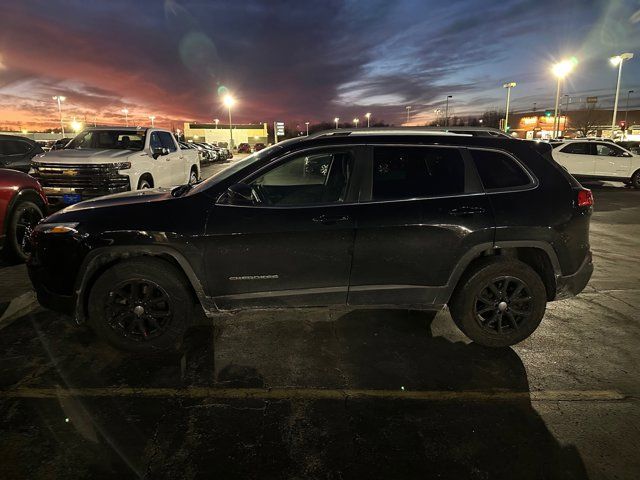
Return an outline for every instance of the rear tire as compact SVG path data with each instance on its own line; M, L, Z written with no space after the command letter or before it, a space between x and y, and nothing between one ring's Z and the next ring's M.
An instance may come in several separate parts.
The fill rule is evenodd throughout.
M636 189L640 189L640 170L637 170L632 176L629 183L630 186Z
M539 275L528 265L518 260L493 257L479 262L463 275L449 303L450 311L454 321L461 331L476 343L490 347L504 347L513 345L527 338L536 330L544 315L546 307L546 289Z
M194 301L185 278L179 270L169 263L159 259L145 257L117 263L107 270L97 279L89 294L89 313L88 324L100 338L120 349L133 352L146 353L171 350L176 350L182 342L183 336L190 324Z
M13 261L22 262L27 259L28 254L25 250L25 242L34 227L44 216L41 208L36 204L30 201L19 200L14 206L8 220L6 241L3 253L8 260Z
M152 188L152 181L148 178L145 176L139 180L138 185L138 190Z

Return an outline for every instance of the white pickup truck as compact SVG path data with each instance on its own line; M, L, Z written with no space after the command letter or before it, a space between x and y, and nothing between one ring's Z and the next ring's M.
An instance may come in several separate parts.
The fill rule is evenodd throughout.
M76 136L64 149L51 151L32 160L30 174L38 180L53 207L72 204L86 199L118 192L157 187L166 187L196 182L200 177L200 161L196 150L182 149L171 133L164 129L125 127L99 127L86 129Z

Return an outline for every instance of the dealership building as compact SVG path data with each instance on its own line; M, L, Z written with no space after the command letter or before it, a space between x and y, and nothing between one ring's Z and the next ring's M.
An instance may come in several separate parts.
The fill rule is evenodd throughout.
M203 123L184 123L184 130L183 132L185 141L204 142L215 144L222 142L230 143L231 138L233 138L233 147L241 143L248 143L252 145L259 143L267 144L268 140L268 134L267 123L249 124L233 124L231 130L229 124Z
M559 136L570 137L589 135L607 138L611 138L611 126L613 111L609 109L583 108L562 112L558 115L559 121ZM538 138L546 139L553 137L554 117L552 110L543 111L519 113L512 113L509 117L510 132L519 138L533 139ZM627 135L640 135L640 110L634 109L627 112L618 110L616 121L617 128L621 128L623 122Z

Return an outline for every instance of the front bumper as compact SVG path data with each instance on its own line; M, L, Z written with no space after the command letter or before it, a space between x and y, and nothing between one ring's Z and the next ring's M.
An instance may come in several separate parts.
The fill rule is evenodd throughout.
M556 292L555 301L572 297L580 293L587 285L592 275L594 269L591 251L590 253L589 251L578 270L574 274L565 276L558 276L556 279Z
M65 295L53 292L47 289L43 280L43 269L29 265L28 270L29 277L33 285L39 304L45 308L68 315L74 315L76 300L74 295Z

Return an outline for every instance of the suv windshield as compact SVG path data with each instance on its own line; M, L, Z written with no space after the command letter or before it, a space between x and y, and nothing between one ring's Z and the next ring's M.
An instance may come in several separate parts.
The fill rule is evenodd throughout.
M146 131L142 130L140 131L120 130L91 130L82 132L73 139L65 148L68 149L112 149L131 150L138 151L144 149Z

